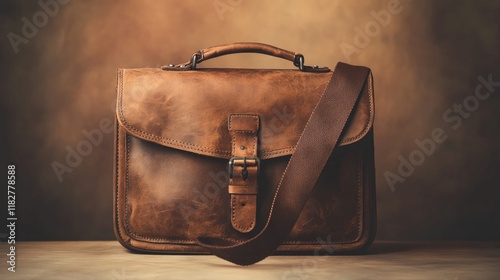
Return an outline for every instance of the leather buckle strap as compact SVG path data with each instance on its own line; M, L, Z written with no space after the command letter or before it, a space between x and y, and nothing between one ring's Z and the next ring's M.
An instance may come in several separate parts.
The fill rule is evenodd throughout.
M260 164L260 160L257 156L259 121L259 116L251 114L230 114L228 122L228 127L232 140L232 157L229 161L228 166L229 179L228 192L230 194L231 216L231 223L234 229L242 233L247 233L254 229L256 224L257 201L258 187L258 176Z

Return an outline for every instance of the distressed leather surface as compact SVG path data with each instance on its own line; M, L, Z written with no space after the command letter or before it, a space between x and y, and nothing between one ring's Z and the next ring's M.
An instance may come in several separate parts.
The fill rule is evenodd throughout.
M293 153L295 145L311 112L325 88L332 73L308 73L292 70L287 70L201 69L194 71L165 71L158 69L128 69L117 72L119 77L117 103L117 117L122 127L137 137L163 145L204 155L230 159L231 151L231 138L227 129L227 117L232 113L253 114L259 115L261 123L261 132L259 136L259 157L263 159L289 155ZM353 143L365 135L373 124L373 94L363 94L348 129L341 141L341 145Z
M332 73L307 73L285 70L241 70L213 69L177 72L154 69L129 69L118 71L114 216L116 236L123 245L131 249L146 251L200 253L204 252L195 242L196 237L209 235L234 240L247 239L262 228L272 203L273 194L305 123L327 84ZM361 248L370 243L375 233L375 196L372 128L374 115L372 81L370 76L365 86L343 135L341 145L325 167L315 188L288 238L278 250L282 252L313 252L327 247L332 251L347 251ZM228 118L229 114L254 114L260 117L259 146L258 155L261 159L258 178L258 202L255 228L246 234L233 229L230 221L231 211L228 187L227 159L231 156L231 136L228 130Z

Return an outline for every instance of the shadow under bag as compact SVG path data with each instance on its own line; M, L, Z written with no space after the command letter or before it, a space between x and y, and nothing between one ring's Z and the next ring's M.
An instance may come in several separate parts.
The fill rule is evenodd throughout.
M114 227L116 236L122 245L135 251L165 253L210 253L239 265L251 265L274 253L324 255L366 249L374 239L376 223L375 177L373 131L374 111L373 80L369 68L338 63L333 73L327 67L305 66L303 55L260 43L236 43L199 50L187 63L147 69L120 69L118 73L115 144L114 205ZM292 61L299 70L251 69L197 69L197 63L223 55L244 52L262 53Z

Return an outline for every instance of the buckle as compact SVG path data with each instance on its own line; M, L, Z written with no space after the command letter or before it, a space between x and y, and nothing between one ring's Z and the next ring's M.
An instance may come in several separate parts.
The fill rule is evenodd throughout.
M243 166L242 175L243 180L247 180L248 176L247 166L260 166L260 161L258 157L233 157L229 160L228 167L229 178L233 178L234 171L235 161L243 161L243 164L239 166Z

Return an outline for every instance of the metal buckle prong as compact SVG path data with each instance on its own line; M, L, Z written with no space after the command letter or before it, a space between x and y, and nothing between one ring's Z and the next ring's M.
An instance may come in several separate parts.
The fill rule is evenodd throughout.
M235 163L233 163L237 160L243 160L243 164L242 177L244 181L248 178L248 172L247 168L248 164L248 161L253 161L255 162L255 166L260 166L260 161L258 157L233 157L229 160L228 167L229 178L233 178L234 172L234 167ZM252 166L252 165L253 164L249 165Z

